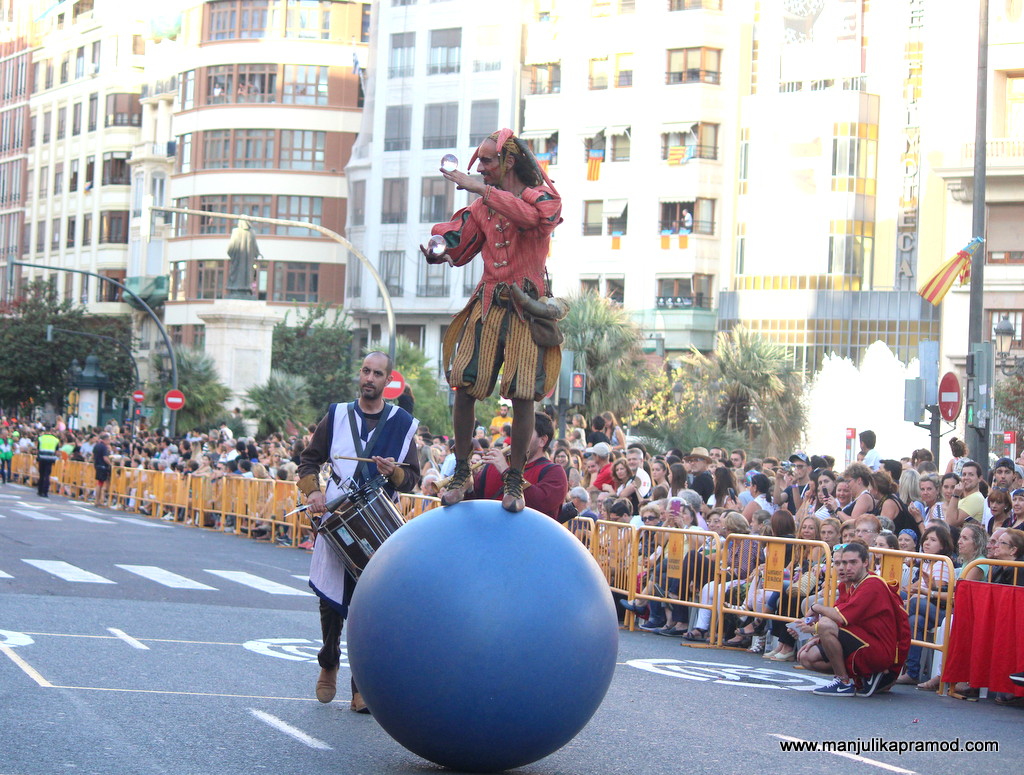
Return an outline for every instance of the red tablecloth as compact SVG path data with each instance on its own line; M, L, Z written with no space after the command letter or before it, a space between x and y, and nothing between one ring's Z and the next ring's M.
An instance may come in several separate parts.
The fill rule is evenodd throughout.
M1011 682L1007 676L1024 670L1024 587L972 581L960 581L955 588L955 604L949 646L942 673L942 680L948 682L966 681L975 687L1024 696L1024 688Z

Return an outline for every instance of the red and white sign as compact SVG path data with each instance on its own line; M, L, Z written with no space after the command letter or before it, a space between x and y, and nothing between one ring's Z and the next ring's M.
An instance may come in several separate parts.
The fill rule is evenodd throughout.
M846 428L846 439L851 440L856 438L856 428Z
M1016 444L1016 431L1009 430L1011 431L1004 431L1004 444L1015 446Z
M959 381L955 373L947 372L939 381L939 408L942 418L949 422L956 421L962 410L962 393Z
M180 390L172 389L167 392L164 399L165 406L172 411L181 410L185 404L185 396Z
M137 390L133 392L132 397L133 401L137 403L143 403L145 399L145 394L143 390Z
M397 370L393 370L391 374L391 380L385 387L383 391L383 398L390 400L398 398L404 390L406 384L402 375Z

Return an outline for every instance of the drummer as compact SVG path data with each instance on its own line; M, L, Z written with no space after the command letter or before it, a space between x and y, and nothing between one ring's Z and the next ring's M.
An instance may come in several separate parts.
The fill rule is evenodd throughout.
M385 477L384 490L394 499L397 492L412 492L420 477L419 459L414 439L419 423L407 411L383 401L383 390L390 380L393 367L392 359L383 352L370 352L363 361L358 378L359 396L357 402L333 404L317 426L308 445L303 450L298 468L298 487L305 497L311 514L324 514L326 503L344 492L343 484L351 480L356 484L364 483L379 473ZM318 594L323 642L318 658L321 669L316 686L316 698L323 703L330 703L336 692L336 680L340 662L340 636L356 581L324 540L315 541L310 571L310 587ZM351 710L363 713L369 713L353 680ZM325 492L320 490L319 473L323 464L331 463L331 477ZM374 464L339 458L339 456L371 458Z

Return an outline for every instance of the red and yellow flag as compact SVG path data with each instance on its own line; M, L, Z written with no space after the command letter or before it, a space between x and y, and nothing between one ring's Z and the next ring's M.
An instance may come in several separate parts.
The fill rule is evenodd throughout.
M984 241L981 237L974 237L967 246L942 266L919 290L919 295L935 306L939 305L952 286L954 281L958 278L961 285L969 281L971 272L971 264L973 257L980 248Z
M595 181L599 179L600 173L600 169L604 156L604 150L590 150L588 154L587 175L586 179L589 181Z
M670 166L677 166L685 163L694 156L694 146L670 146L668 152L667 161Z
M549 151L544 153L539 153L535 154L539 166L545 175L548 174L548 170L551 162L551 157L552 155Z

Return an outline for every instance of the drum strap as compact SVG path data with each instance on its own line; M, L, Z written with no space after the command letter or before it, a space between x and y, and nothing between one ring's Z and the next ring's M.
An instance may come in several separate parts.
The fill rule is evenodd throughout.
M356 421L356 414L358 410L356 401L351 403L348 414L353 443L357 457L370 457L380 436L380 432L388 420L389 408L386 404L381 417L369 437L364 447ZM368 463L360 462L352 479L359 484L370 478L368 471Z

